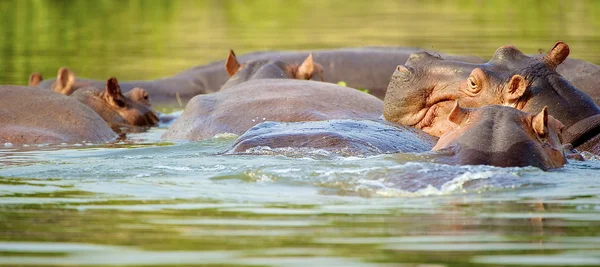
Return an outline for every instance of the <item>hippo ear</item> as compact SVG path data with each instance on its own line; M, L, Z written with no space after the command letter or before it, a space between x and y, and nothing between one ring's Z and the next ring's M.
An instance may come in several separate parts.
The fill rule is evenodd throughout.
M30 74L29 79L28 86L32 86L30 87L37 86L42 80L43 82L43 78L41 74L36 72L34 72Z
M240 67L240 65L233 50L231 49L230 48L229 54L225 63L225 68L227 72L230 77L232 76L239 71Z
M60 93L65 95L69 95L73 92L74 88L73 89L75 82L75 74L67 68L65 67L61 67L58 71L56 82L53 87L53 90Z
M311 79L315 69L312 53L309 53L309 54L302 64L298 67L298 69L296 73L296 79Z
M458 101L455 101L455 103L454 107L448 116L448 120L458 125L460 125L467 121L469 116L469 110L461 107L460 106Z
M504 94L505 94L504 98L509 103L513 103L525 94L527 87L528 84L524 77L520 75L513 75L507 85L507 87Z
M569 46L566 43L562 42L557 42L553 48L547 52L548 53L544 56L544 60L548 66L554 70L555 70L557 66L563 62L568 56L570 52Z
M544 138L547 137L548 133L548 115L547 106L544 106L544 107L541 112L534 116L533 120L532 121L532 127L535 132L540 138Z
M115 77L111 77L111 78L107 80L106 91L109 102L110 102L120 107L124 107L126 105L124 99L125 97L122 95L120 87L116 78Z

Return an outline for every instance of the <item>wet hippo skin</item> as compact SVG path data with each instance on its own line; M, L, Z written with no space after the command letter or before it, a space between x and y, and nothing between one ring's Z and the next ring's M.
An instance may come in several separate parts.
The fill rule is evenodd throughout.
M396 66L405 62L409 55L423 49L394 47L365 47L363 48L347 48L327 50L318 50L312 51L314 60L323 66L324 74L324 81L334 83L344 81L351 88L366 88L374 95L383 98L391 74ZM121 81L121 87L124 93L136 87L146 89L151 97L153 103L167 106L178 107L177 94L184 105L193 96L219 91L221 87L229 78L228 73L224 70L225 60L222 60L186 70L171 77L146 81ZM241 62L245 62L257 60L279 60L283 62L299 64L306 59L310 51L269 51L250 53L236 57ZM481 58L473 56L451 56L442 55L446 58L474 62L485 62ZM78 78L78 82L97 87L103 87L104 81ZM37 87L50 88L55 81L54 79L41 82Z
M263 122L253 127L237 139L230 149L225 153L230 154L276 154L278 149L290 149L297 150L301 148L314 149L320 149L341 156L366 156L387 153L410 152L420 152L429 151L435 143L436 139L419 130L410 127L391 124L381 120L336 120L286 123L287 122ZM260 149L265 147L269 149Z
M115 139L117 135L98 114L75 99L50 91L36 88L19 86L0 86L0 107L0 143L24 144L59 143L72 143L85 141L90 142L107 142Z
M210 138L219 133L228 133L241 134L255 125L264 121L280 121L285 122L327 120L332 119L378 119L381 115L383 102L375 97L353 89L328 83L311 81L284 79L260 79L246 82L216 93L196 96L189 102L180 118L172 124L164 135L162 139L177 140L199 140Z

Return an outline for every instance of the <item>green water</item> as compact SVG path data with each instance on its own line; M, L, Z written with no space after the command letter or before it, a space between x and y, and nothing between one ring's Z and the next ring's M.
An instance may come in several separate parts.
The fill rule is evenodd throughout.
M600 266L600 161L571 162L561 170L546 172L533 168L497 168L481 166L449 166L432 163L427 156L406 154L384 155L366 158L338 158L317 150L298 158L294 151L282 156L221 156L236 137L224 136L200 142L171 144L157 141L165 129L155 129L147 133L130 135L125 142L105 145L80 144L25 147L0 143L0 266L436 266ZM231 47L240 53L269 49L310 49L376 45L428 47L449 53L472 54L487 57L500 45L513 44L529 53L550 48L558 39L569 43L573 57L600 63L598 36L600 3L593 1L179 1L8 1L0 1L0 69L1 84L25 84L30 71L40 71L47 77L54 76L59 66L68 66L79 75L93 78L148 79L171 75L200 64L223 58Z

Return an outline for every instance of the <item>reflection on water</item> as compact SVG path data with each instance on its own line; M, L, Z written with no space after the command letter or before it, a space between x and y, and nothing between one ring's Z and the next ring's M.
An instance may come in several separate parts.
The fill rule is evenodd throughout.
M497 168L481 166L450 166L434 163L428 155L397 154L362 158L337 158L318 154L307 156L229 156L217 154L227 149L235 137L228 135L200 142L175 144L156 141L165 129L155 129L147 133L133 134L115 144L78 144L26 147L0 143L0 266L460 266L596 266L600 265L600 198L599 161L572 162L561 170L546 172L533 168ZM171 75L193 66L223 58L231 47L240 53L269 49L310 49L376 45L413 46L487 57L500 45L513 44L530 54L559 40L569 43L574 57L600 63L598 1L344 1L340 0L260 1L209 0L201 1L48 1L0 0L0 12L5 22L0 25L0 83L24 85L30 72L38 71L51 78L60 66L67 65L79 75L101 79L116 75L122 80L155 78Z

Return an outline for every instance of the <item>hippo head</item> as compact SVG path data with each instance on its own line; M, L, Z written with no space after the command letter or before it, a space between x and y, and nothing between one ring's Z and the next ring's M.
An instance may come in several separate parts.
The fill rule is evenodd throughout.
M225 64L225 68L230 77L230 81L234 81L235 85L248 80L257 79L282 78L323 81L323 67L319 64L313 61L312 53L311 52L301 64L289 64L276 60L257 60L248 62L241 64L237 61L234 51L231 49Z
M28 86L32 87L36 86L41 83L42 80L43 82L43 77L40 73L36 72L32 72L29 77Z
M505 167L518 166L535 166L544 170L562 167L566 162L566 156L561 140L561 132L564 127L561 122L548 115L548 110L545 106L537 115L523 112L511 107L494 105L475 109L460 108L458 101L447 117L448 121L456 125L455 129L441 136L433 150L452 149L460 164L467 164L476 165L481 164Z
M121 92L120 87L116 78L113 77L107 80L106 89L99 95L110 111L106 110L105 112L117 112L123 119L123 123L136 126L155 126L158 122L158 117L144 102L148 101L147 94L144 90L140 88L133 93L128 95L133 98L125 97ZM102 113L103 111L97 112Z
M448 60L422 52L411 55L404 66L398 66L391 79L384 102L384 118L389 121L412 126L438 137L453 127L444 119L452 109L454 100L460 100L461 105L468 107L480 107L488 105L505 105L529 112L537 112L548 105L548 112L568 127L584 118L600 113L598 108L589 97L574 87L556 72L556 67L569 55L569 47L564 43L558 42L544 57L529 57L513 46L500 47L489 62L482 64L472 64ZM570 137L565 142L571 142Z
M143 105L149 107L151 106L150 99L148 94L144 89L137 87L136 87L124 94L125 97L133 101Z

